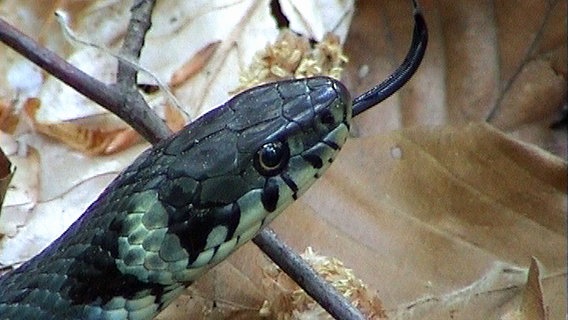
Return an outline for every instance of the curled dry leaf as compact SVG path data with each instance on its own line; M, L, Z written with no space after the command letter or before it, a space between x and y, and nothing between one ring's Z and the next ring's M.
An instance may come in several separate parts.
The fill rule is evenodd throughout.
M25 150L20 150L17 142L7 136L3 136L0 140L0 145L2 149L11 160L15 168L13 178L10 182L8 189L3 202L2 210L0 213L0 239L2 239L0 254L0 265L5 266L20 262L12 253L2 246L7 237L14 237L18 232L18 228L25 225L38 198L39 170L39 153L33 148L25 148Z
M539 59L530 61L524 66L512 83L510 88L504 93L499 111L491 120L496 127L506 131L514 129L524 125L548 119L550 121L551 117L556 113L566 100L567 89L566 82L566 73L562 74L557 73L549 61Z
M408 126L456 124L489 119L508 132L524 131L516 136L521 140L532 143L562 156L566 156L566 134L549 130L549 126L560 113L566 94L566 2L557 0L549 1L524 0L520 1L475 2L463 1L442 2L420 1L430 32L428 50L418 73L396 96L384 102L382 106L368 112L357 121L356 133L363 136ZM362 92L386 77L402 60L410 40L409 30L412 23L407 17L409 4L405 2L379 1L359 1L345 49L351 61L347 66L344 80L354 93ZM364 77L359 73L363 65L369 71Z
M538 260L533 257L529 269L527 282L523 290L522 298L522 302L520 310L524 319L532 319L545 320L546 318L541 279L541 272Z
M15 112L12 104L4 102L5 101L0 101L0 131L5 132L3 133L13 134L19 122L19 118Z
M4 201L5 196L13 176L14 172L12 168L12 164L2 149L0 149L0 205L2 205Z
M169 84L172 88L174 88L180 85L184 82L197 74L201 71L212 56L218 47L221 42L219 40L214 42L210 43L201 49L179 69L172 74Z
M122 151L139 142L142 140L140 135L134 130L129 128L113 133L113 134L111 139L106 141L102 144L96 148L92 148L94 149L103 150L99 154L107 155L115 153ZM93 155L89 149L85 153ZM101 149L104 147L104 150Z
M39 132L58 140L72 148L92 156L106 154L110 154L124 150L139 141L139 135L131 129L104 130L96 128L92 129L76 123L56 123L52 124L39 122L36 116L41 104L40 100L31 98L27 101L24 107L26 114L31 120L35 129Z

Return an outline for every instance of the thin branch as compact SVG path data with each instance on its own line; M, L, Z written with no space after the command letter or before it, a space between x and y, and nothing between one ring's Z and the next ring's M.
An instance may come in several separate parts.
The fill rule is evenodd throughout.
M2 19L0 19L0 40L13 49L52 75L93 101L107 109L118 116L130 125L137 131L147 140L152 143L156 143L168 134L162 134L164 130L162 127L166 127L161 119L150 109L143 112L129 112L124 107L126 100L118 88L106 85L75 67L51 51L42 46L12 26ZM151 119L157 119L160 121L155 121Z
M340 294L323 279L298 255L294 251L278 238L273 230L266 228L252 240L255 244L305 291L309 295L315 299L331 315L337 319L365 319L361 312L350 303L344 296Z
M145 36L151 25L151 17L152 11L155 5L155 0L136 0L131 8L131 16L127 30L120 53L120 55L131 61L138 61L145 41ZM119 60L117 77L117 81L120 86L124 88L130 88L134 89L136 86L137 70L129 64Z
M149 122L156 124L154 128L146 128L153 131L151 133L159 139L151 142L153 144L171 135L172 133L165 123L154 113L136 87L138 70L130 63L125 62L123 59L118 59L117 83L119 90L125 98L125 103L123 106L123 112L130 114L134 114L138 117L146 119ZM131 15L126 34L119 55L129 61L138 62L145 39L146 34L151 26L151 17L153 9L155 5L155 0L135 0L131 8ZM132 123L127 122L137 130Z

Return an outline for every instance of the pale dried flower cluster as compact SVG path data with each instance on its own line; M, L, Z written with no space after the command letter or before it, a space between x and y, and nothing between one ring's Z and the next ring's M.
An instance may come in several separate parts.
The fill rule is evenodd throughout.
M341 43L336 35L329 33L326 34L321 42L312 45L309 40L304 37L295 34L288 30L282 31L275 43L267 46L264 50L257 53L254 58L248 69L242 72L239 79L240 85L234 92L238 92L258 85L264 83L287 79L309 77L323 75L339 79L343 70L343 65L349 60L343 53Z
M263 282L268 299L264 301L263 305L259 312L260 316L279 320L300 319L304 320L313 319L331 319L327 312L310 297L292 280L274 264L264 268L265 276ZM338 259L322 256L315 254L311 247L308 247L302 256L316 271L320 276L330 283L342 294L346 297L369 319L387 319L386 313L380 300L374 292L370 291L364 283L354 275L353 270L347 268Z

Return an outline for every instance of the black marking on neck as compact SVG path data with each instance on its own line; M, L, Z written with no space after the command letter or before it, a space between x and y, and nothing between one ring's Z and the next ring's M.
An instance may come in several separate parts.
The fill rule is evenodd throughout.
M159 303L165 291L162 285L155 283L142 282L133 275L121 273L116 266L114 258L110 256L109 252L103 250L97 246L90 246L74 259L68 270L66 279L61 287L66 287L70 289L61 291L67 293L68 297L73 305L104 305L110 301L115 297L119 296L129 299L135 299L142 291L149 291L155 298L154 302Z
M173 210L169 212L168 233L174 234L178 237L180 245L185 249L188 255L188 265L191 265L204 249L209 235L213 229L219 226L225 226L227 230L226 242L232 238L241 218L241 210L237 204L232 203L221 207L215 207L198 209L191 207L187 210Z
M276 210L277 205L279 198L279 187L275 179L269 177L266 181L261 194L261 201L264 207L268 212L272 212Z
M234 203L229 205L225 207L228 212L229 210L227 218L228 217L227 221L228 223L226 225L228 229L227 231L227 235L224 241L228 241L233 238L234 233L240 222L241 215L241 211L239 206L236 202Z

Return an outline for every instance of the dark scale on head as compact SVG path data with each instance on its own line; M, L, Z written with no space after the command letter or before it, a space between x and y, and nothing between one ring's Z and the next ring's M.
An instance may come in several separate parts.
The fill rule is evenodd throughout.
M164 181L164 182L159 192L159 200L162 202L177 208L187 208L194 200L194 195L200 193L200 184L195 180L189 177L179 177Z
M317 155L313 154L302 154L303 159L307 162L310 163L311 166L317 169L319 169L323 166L323 162L321 158Z

